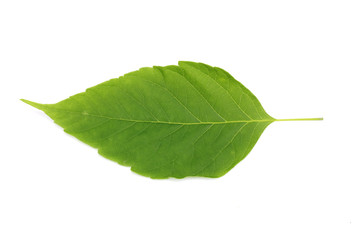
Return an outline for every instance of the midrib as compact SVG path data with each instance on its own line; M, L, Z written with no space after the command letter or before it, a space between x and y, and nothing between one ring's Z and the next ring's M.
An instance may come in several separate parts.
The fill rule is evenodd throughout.
M82 112L78 112L66 111L68 112L77 113L81 113L82 115L96 117L114 120L131 122L150 123L160 124L181 125L206 125L225 124L240 123L261 122L270 122L277 121L274 119L260 119L240 120L229 121L209 122L173 122L167 121L147 120L139 120L133 119L117 118L103 115L99 115Z

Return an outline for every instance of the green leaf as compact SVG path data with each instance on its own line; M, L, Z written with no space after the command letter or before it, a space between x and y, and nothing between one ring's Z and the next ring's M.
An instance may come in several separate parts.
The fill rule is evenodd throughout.
M143 68L137 71L129 73L119 78L112 79L55 104L41 104L22 99L26 103L43 111L68 133L91 146L98 149L99 154L124 166L131 166L131 170L139 174L153 178L181 178L189 176L218 177L222 176L230 170L250 152L266 127L271 123L276 120L266 113L258 100L251 92L224 70L199 63L189 62L179 62L178 66Z

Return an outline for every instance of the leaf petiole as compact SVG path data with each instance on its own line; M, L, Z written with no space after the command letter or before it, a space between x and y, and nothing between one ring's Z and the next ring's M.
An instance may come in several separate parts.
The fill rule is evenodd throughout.
M275 119L275 121L312 121L319 120L323 120L323 118L299 118L297 119Z

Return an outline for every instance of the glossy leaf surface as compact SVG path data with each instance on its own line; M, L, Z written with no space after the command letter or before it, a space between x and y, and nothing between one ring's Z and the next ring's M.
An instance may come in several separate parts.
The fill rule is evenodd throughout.
M119 78L112 79L55 104L39 104L27 100L23 101L43 111L49 116L68 133L93 147L98 149L99 154L124 166L131 166L131 170L139 174L153 178L181 178L189 176L220 177L229 171L249 153L266 127L275 120L265 112L259 101L251 92L224 70L199 63L189 62L179 62L178 66L143 68L137 71L129 73Z

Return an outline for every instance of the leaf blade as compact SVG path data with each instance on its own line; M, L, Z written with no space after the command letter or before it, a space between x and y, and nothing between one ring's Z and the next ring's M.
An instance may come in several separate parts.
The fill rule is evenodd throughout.
M110 80L55 104L40 104L25 100L24 102L43 111L68 133L93 147L97 148L100 155L126 166L131 166L131 170L145 176L153 178L166 178L170 177L181 178L189 176L220 177L229 171L249 153L266 127L275 120L267 114L255 96L229 74L220 68L213 68L205 64L188 62L179 62L179 66L173 66L145 68L127 74L119 78Z

